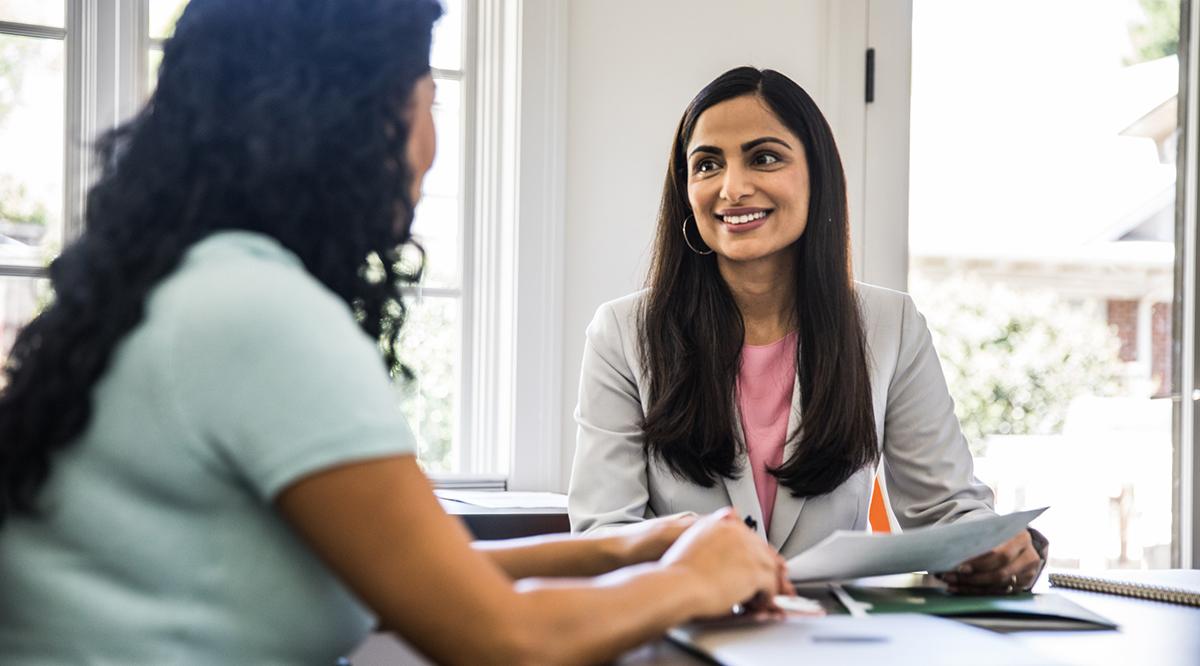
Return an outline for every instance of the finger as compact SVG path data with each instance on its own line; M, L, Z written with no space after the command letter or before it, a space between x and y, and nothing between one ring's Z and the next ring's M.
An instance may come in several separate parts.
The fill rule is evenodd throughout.
M1035 583L1042 568L1042 562L1040 557L1035 552L1031 554L1028 562L1019 570L1018 574L1019 587L1023 590L1028 590L1032 588Z
M994 570L977 572L969 575L960 575L953 581L957 584L993 587L1011 584L1020 587L1025 587L1033 582L1025 578L1036 578L1036 571L1040 566L1040 558L1031 546L1023 548L1008 562ZM1017 580L1012 580L1015 575Z
M988 571L979 572L968 575L959 575L954 582L954 585L990 588L1002 588L1008 585L1016 585L1015 577L1022 569L1010 565Z
M760 591L752 597L740 605L743 610L744 615L752 617L760 617L764 616L775 617L783 615L784 610L777 605L774 601L774 595L764 591Z
M796 596L797 594L795 587L788 577L786 568L779 572L778 593L789 596Z
M777 582L777 594L781 594L789 596L795 596L796 592L794 587L788 577L787 572L787 565L785 560L781 557L777 556L776 570Z
M1011 559L1011 555L1005 551L998 548L989 552L967 561L958 567L956 572L960 574L968 575L979 572L983 572L995 570L1004 567Z
M957 568L957 572L969 574L974 571L985 571L1000 568L1019 557L1022 552L1032 549L1032 542L1027 532L1022 533L989 551L966 561Z
M1023 592L1027 590L1021 584L1018 576L1010 575L1003 583L974 585L970 584L957 584L949 585L947 589L952 594L977 596L981 595L992 596L999 596Z
M1005 594L1029 590L1036 578L1037 568L1036 563L1032 568L1022 560L1001 569L970 576L961 576L951 583L952 587L970 589L983 593L1001 593Z
M949 593L960 596L1002 596L1017 592L1016 588L1010 589L1007 585L1002 587L966 586L951 586L946 589Z
M718 510L709 515L709 517L715 520L736 520L736 514L734 511L733 507L725 507Z

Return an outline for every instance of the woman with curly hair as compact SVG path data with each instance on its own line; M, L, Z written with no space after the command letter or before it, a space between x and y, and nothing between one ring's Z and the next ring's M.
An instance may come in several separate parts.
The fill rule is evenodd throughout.
M462 527L442 511L415 459L413 437L395 406L388 374L403 353L395 344L406 314L400 290L420 273L401 261L423 175L434 159L430 31L441 10L432 0L192 0L165 47L157 90L139 115L101 142L105 170L88 197L85 232L50 266L55 301L20 333L5 368L7 382L0 398L0 660L6 663L329 663L352 648L377 621L437 661L476 663L579 662L608 659L680 621L727 612L731 605L755 598L767 611L780 588L781 560L728 512L661 522L641 531L611 538L534 540L472 548Z

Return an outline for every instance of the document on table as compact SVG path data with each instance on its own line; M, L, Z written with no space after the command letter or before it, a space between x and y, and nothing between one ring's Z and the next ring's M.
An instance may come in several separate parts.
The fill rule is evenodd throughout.
M669 639L724 666L763 666L803 664L887 664L891 666L1043 666L1056 663L1037 654L1021 643L990 631L927 615L897 614L862 618L831 616L812 618L794 618L750 624L735 621L724 626L712 623L696 623L674 628L667 633Z
M434 492L440 499L455 501L481 507L497 509L519 509L524 508L549 509L567 509L567 497L562 494L546 492L481 491L464 490L439 489Z
M950 524L911 529L897 534L878 534L840 530L788 561L788 575L794 581L836 580L919 571L938 572L951 570L963 561L984 553L1008 540L1025 529L1030 522L1044 511L1045 507L1005 515L963 520Z

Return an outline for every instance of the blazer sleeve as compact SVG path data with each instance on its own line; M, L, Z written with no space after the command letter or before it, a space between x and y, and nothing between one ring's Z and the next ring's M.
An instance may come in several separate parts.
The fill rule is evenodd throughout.
M974 476L972 456L954 411L954 406L926 322L907 294L902 299L899 347L896 368L888 387L883 440L884 470L888 494L894 514L902 528L951 522L969 514L993 513L993 492Z
M612 305L607 304L600 307L587 330L575 418L577 423L577 441L568 496L568 510L572 531L578 533L595 532L644 520L648 512L649 495L646 458L643 450L641 423L643 415L635 373L623 350L621 322Z

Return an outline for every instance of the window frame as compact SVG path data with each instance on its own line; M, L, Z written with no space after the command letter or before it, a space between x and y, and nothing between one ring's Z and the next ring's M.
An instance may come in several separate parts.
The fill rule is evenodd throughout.
M0 34L57 41L62 41L68 62L64 76L64 92L70 91L70 59L69 16L62 28L52 26L0 20ZM47 278L47 271L46 267L4 262L0 259L0 277L36 280ZM64 244L69 237L68 209L64 201L62 213ZM64 198L69 184L64 181ZM68 111L70 107L69 100L65 94ZM70 10L70 3L65 3L68 13ZM69 117L64 115L64 120L69 121ZM64 165L67 158L64 154Z
M1200 457L1197 453L1196 439L1200 429L1200 342L1196 339L1200 328L1200 271L1197 267L1200 256L1200 200L1200 185L1196 182L1200 169L1200 15L1193 0L1181 0L1179 97L1186 102L1179 107L1180 140L1177 144L1179 173L1177 179L1175 312L1174 321L1175 357L1173 361L1177 391L1173 392L1175 449L1174 527L1173 566L1192 568L1200 567L1200 511L1196 506L1200 476Z
M463 392L461 402L460 474L431 475L438 487L506 488L512 490L562 490L564 475L560 436L562 388L563 224L565 217L567 6L554 0L466 0L467 81L464 92L467 161L464 188L474 193L464 201L465 233L463 272L464 303Z

